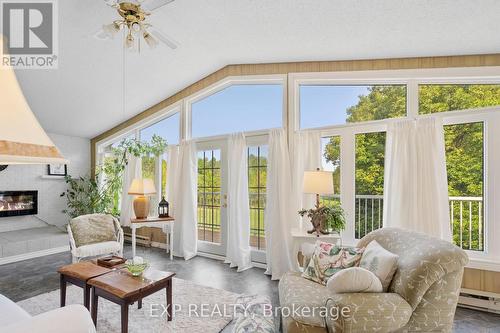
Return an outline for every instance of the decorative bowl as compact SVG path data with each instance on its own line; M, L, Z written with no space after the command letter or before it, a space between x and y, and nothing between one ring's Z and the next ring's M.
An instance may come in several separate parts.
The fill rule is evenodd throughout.
M148 266L149 266L147 262L144 262L140 264L133 264L135 263L131 260L127 260L125 263L125 265L129 272L134 276L140 276Z

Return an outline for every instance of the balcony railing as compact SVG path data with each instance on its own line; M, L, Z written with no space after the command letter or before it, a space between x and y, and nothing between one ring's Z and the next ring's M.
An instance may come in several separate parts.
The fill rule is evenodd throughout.
M483 197L450 197L449 202L450 216L453 240L456 245L466 250L484 251L484 245L483 202ZM360 239L370 232L383 226L383 195L356 195L355 200L355 235L356 239ZM206 232L220 233L220 216L215 213L213 221L210 214L206 217L198 222L198 227ZM340 195L335 195L331 196L322 196L321 200L323 205L329 205L335 202L340 202ZM204 215L202 211L204 206L212 213L211 208L219 213L218 201L214 207L208 205L206 206L199 202L199 218ZM263 238L264 230L258 229L252 222L252 236ZM204 193L200 192L200 194L210 194Z
M452 235L454 243L461 248L469 250L484 251L483 197L449 197L450 220L452 228ZM383 226L383 195L356 195L355 200L355 235L356 239L360 239L370 232ZM336 194L335 196L323 197L322 200L324 204L334 201L339 201L340 197Z
M484 251L484 238L483 211L483 197L450 197L450 216L453 234L453 240L456 245L464 249L480 251Z

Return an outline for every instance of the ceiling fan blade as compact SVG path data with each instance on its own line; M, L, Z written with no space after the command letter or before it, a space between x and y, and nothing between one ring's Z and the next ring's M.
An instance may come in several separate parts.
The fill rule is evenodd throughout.
M149 28L151 29L148 29L149 33L155 37L161 42L173 50L177 48L180 44L170 37L166 35L162 32L153 27Z
M174 1L175 0L143 0L145 1L140 1L141 5L141 6L145 11L149 11L150 12L155 10Z

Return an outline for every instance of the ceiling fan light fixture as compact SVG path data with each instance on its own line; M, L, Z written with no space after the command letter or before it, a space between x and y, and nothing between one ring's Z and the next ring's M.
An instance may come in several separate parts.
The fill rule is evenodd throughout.
M131 33L129 33L126 38L125 43L125 47L128 49L132 48L134 45L134 38Z
M120 27L119 23L115 21L116 22L110 23L112 24L103 25L103 30L106 34L112 38L119 32L121 27Z
M143 33L143 37L145 41L150 48L154 48L158 46L159 42L156 38L154 38L151 34L146 31Z

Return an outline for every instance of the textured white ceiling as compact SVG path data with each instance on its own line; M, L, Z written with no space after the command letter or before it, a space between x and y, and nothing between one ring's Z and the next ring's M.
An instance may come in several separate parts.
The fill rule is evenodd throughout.
M171 50L164 46L151 50L144 48L140 54L123 52L121 37L111 41L98 41L91 34L115 18L116 13L101 0L59 0L59 70L26 70L16 72L32 109L48 132L91 138L116 125L227 64L321 60L332 60L500 53L499 25L500 19L500 1L496 0L286 0L177 0L161 8L151 16L151 22L180 43L179 49Z

